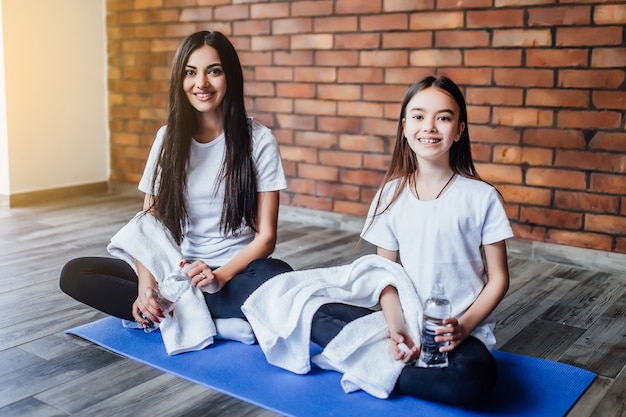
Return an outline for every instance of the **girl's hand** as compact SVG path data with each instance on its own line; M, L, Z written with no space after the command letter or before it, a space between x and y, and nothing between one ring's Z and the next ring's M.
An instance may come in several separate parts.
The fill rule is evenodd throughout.
M404 332L391 331L390 334L392 354L394 359L402 361L407 364L415 362L419 356L420 350L418 346L415 346L411 338Z
M158 324L164 316L163 312L156 299L154 296L154 292L157 287L156 286L147 286L143 287L139 286L138 296L132 307L132 314L136 321L145 325L148 325L147 320L150 320Z
M219 282L212 269L201 260L196 260L188 266L185 272L190 279L192 286L197 287L203 291L209 293L215 293L219 291L223 285Z
M443 320L444 327L436 330L435 342L449 342L448 345L440 348L440 352L448 352L453 350L464 340L468 337L468 334L457 318L448 318Z

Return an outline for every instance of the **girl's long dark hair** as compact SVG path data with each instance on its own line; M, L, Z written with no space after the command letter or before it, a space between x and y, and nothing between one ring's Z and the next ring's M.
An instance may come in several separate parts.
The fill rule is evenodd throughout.
M257 175L252 154L252 140L244 103L243 75L241 65L235 48L222 33L215 31L201 31L191 35L182 42L175 55L172 68L169 97L169 111L167 119L167 127L152 183L153 209L160 220L170 232L179 245L182 241L188 221L186 201L187 189L187 181L186 170L190 152L192 137L199 129L197 111L191 106L183 89L186 65L191 54L196 50L205 45L215 48L219 55L226 79L226 92L221 105L224 123L225 144L226 148L224 162L221 168L220 176L224 183L225 194L220 228L223 234L235 233L243 225L247 225L256 231L258 218L257 207Z
M430 87L434 87L448 93L456 102L460 110L458 123L464 123L465 127L458 141L454 142L450 148L449 159L450 168L456 173L463 176L481 180L474 166L471 154L470 139L468 131L467 109L464 97L458 86L450 79L445 76L427 76L415 82L408 90L402 103L398 124L395 146L390 165L383 179L373 217L381 214L389 208L397 199L404 188L411 180L412 175L419 169L416 156L404 135L403 120L406 116L406 109L409 102L417 93ZM389 203L381 209L382 189L388 182L399 178L397 186Z

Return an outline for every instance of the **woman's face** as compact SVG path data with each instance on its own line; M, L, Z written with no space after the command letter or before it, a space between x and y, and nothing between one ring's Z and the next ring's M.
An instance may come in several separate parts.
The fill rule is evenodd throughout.
M226 91L226 77L217 50L211 46L205 45L193 51L190 55L185 68L185 75L183 81L183 89L191 105L200 113L218 113L222 110L220 106Z
M459 139L465 127L464 123L459 121L460 111L458 104L448 93L435 87L429 87L415 94L407 105L404 118L402 122L405 137L410 147L419 159L423 158L433 160L440 159L448 161L449 150L453 143Z

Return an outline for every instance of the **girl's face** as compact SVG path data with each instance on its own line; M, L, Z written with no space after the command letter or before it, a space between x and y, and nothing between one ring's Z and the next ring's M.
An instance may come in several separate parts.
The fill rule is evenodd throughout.
M449 150L453 143L459 139L465 127L465 123L458 121L460 110L454 98L444 91L434 87L430 87L415 94L408 103L405 112L405 116L402 121L404 135L410 147L419 159L426 159L434 161L439 160L448 162Z
M183 80L183 89L191 105L200 113L217 113L221 110L220 105L226 92L226 79L217 50L210 46L204 45L190 54L185 69L185 76Z

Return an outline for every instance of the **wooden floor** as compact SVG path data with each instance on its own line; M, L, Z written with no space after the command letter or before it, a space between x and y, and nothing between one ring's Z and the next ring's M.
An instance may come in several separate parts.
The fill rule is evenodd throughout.
M109 239L141 206L141 200L133 195L99 195L25 208L0 208L0 416L276 416L270 412L118 356L78 338L64 334L64 330L102 318L103 314L77 303L58 289L58 275L62 266L69 258L91 255L106 255L105 247ZM567 416L615 417L624 416L626 381L626 273L588 269L562 264L533 260L518 251L510 251L511 288L496 312L499 323L496 333L499 349L575 365L596 372L599 376ZM366 244L357 246L358 232L337 230L292 220L281 220L276 256L285 260L297 269L345 264L373 249Z

